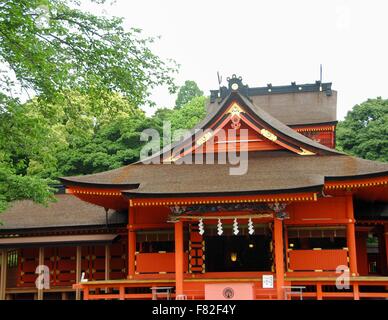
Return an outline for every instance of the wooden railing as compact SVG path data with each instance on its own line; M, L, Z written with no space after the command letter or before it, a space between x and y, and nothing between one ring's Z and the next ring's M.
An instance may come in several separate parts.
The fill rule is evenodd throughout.
M83 300L105 300L148 299L152 298L151 287L172 287L171 299L175 299L175 279L165 279L145 280L123 280L99 281L79 283L73 286L74 289L81 289L83 293ZM205 300L205 283L221 283L225 282L229 283L252 283L254 286L254 299L262 300L275 299L277 298L276 288L272 289L262 289L261 278L256 278L246 279L242 278L226 279L220 279L214 278L207 281L203 278L196 281L190 278L185 283L182 297L186 300ZM287 285L290 282L286 281ZM166 300L166 297L161 298Z
M348 266L348 252L347 247L343 249L335 249L323 250L319 249L307 250L288 250L288 271L335 271L338 266L343 265Z
M302 294L288 291L287 299L315 299L319 300L328 299L349 299L353 300L366 299L388 299L388 277L351 277L349 280L349 288L343 290L336 288L336 277L290 277L284 282L287 287L303 286ZM122 280L100 281L80 283L73 286L74 289L82 289L84 300L96 300L101 299L105 300L116 299L120 300L129 299L152 299L151 287L159 286L166 287L175 287L175 279L170 279L158 280L154 280ZM204 285L208 283L220 282L219 279L205 279L209 281L192 282L188 279L185 285L183 294L187 300L201 300L205 298ZM259 279L233 279L236 282L248 282L255 283L255 299L277 299L276 289L263 289ZM174 290L173 288L171 298L175 299ZM225 279L225 282L231 281L231 279Z
M160 286L168 286L175 287L175 280L154 280L156 281L148 280L131 281L123 280L112 280L110 281L97 281L80 283L73 285L73 289L82 289L83 300L113 300L142 299L140 300L148 299L152 299L151 287ZM175 299L175 293L171 293L171 298Z
M353 300L368 299L388 299L388 277L353 277L349 282L348 289L337 289L335 284L337 280L334 278L330 280L307 280L309 279L303 280L291 281L292 285L305 286L308 290L303 290L302 295L303 299L315 299L319 300L330 299L349 299ZM291 299L298 299L301 297L295 293Z
M267 289L265 290L259 288L255 288L254 291L254 296L256 300L276 300L277 296L276 289L270 290ZM204 289L200 290L184 290L184 296L185 294L187 300L204 300L205 298L205 293Z

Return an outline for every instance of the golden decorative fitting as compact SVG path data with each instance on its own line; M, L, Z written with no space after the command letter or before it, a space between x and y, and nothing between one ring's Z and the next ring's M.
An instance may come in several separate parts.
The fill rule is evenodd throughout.
M239 114L244 112L244 110L235 102L234 102L227 111L226 113L228 113L234 115L241 115Z
M300 155L315 155L316 153L310 151L300 147L301 151L297 153Z
M179 155L175 156L171 156L161 161L164 163L169 163L174 162L180 158L180 156Z
M260 132L262 135L271 141L275 141L277 140L277 136L269 131L265 129L261 129Z
M199 138L196 142L197 145L200 146L205 143L210 139L212 138L213 134L213 132L212 131L208 131L208 132L204 134L201 138Z

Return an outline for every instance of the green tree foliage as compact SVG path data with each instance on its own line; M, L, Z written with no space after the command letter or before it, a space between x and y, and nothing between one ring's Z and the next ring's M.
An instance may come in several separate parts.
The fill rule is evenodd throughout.
M204 118L206 114L205 104L207 99L206 97L201 96L199 97L195 97L178 109L160 109L155 115L152 120L152 127L158 130L163 137L163 141L161 141L161 147L164 147L173 142L179 141L184 136ZM166 135L168 133L163 131L163 124L166 124L171 127L171 132L168 132L172 136Z
M179 109L180 108L194 98L194 97L203 96L203 92L198 88L198 86L195 81L187 80L181 88L179 89L177 98L175 104L175 108Z
M30 198L39 202L46 201L51 190L48 186L49 178L55 176L63 171L60 167L64 150L70 150L84 139L90 139L96 136L98 130L107 124L126 117L139 115L138 105L153 104L150 100L150 90L157 85L166 85L171 92L175 91L172 75L177 70L173 61L164 62L149 49L154 39L143 37L140 29L124 30L122 18L108 18L94 15L80 10L78 1L68 0L5 0L0 3L0 192L0 212L9 201L22 198ZM129 161L130 155L122 153L116 156L124 161ZM31 96L28 103L20 102ZM94 1L102 4L104 0Z
M143 113L139 113L118 118L104 125L100 126L92 136L79 136L71 142L68 148L58 154L58 167L62 176L94 173L116 168L136 161L139 157L140 150L143 144L140 140L140 133L149 126L148 121Z
M123 139L120 134L112 131L120 129L124 135L124 130L136 132L140 127L138 123L143 124L145 120L144 113L137 107L132 106L126 99L117 93L113 93L104 98L104 103L100 105L87 95L82 95L78 92L67 93L71 98L71 103L65 101L61 104L44 104L35 100L25 105L31 109L37 114L42 114L49 123L47 131L56 138L57 143L52 151L55 161L51 167L43 165L30 173L39 174L46 173L46 176L54 178L65 175L93 173L101 167L100 171L107 170L110 166L103 163L100 153L102 149L107 151L106 162L111 161L113 167L116 162L111 156L114 152L115 145L120 145L119 137ZM126 145L126 149L133 146Z
M388 101L379 97L375 99L370 99L354 107L347 115L344 121L339 122L337 129L337 145L338 149L350 154L366 159L384 161L388 161Z
M58 161L59 174L64 176L95 173L112 169L135 162L139 160L140 150L144 146L145 142L140 141L140 135L143 130L150 128L158 130L162 138L163 135L163 124L167 122L171 123L171 128L174 133L181 129L190 129L203 119L206 113L205 108L206 97L196 97L179 109L172 109L164 108L158 109L152 117L148 118L139 110L113 120L98 127L92 135L74 135L69 147L57 153Z
M6 209L10 201L25 199L32 199L39 203L46 204L50 199L53 200L52 194L55 190L47 185L52 181L48 179L42 179L36 176L24 176L17 174L8 166L4 162L0 164L0 212Z
M188 102L181 107L170 114L167 118L167 120L171 121L172 130L185 129L191 129L197 125L206 115L206 110L205 105L207 98L203 96L199 96L193 98Z
M44 171L54 166L55 162L54 150L58 142L57 137L53 136L46 119L40 115L31 112L16 100L0 95L0 99L6 100L7 110L0 113L0 212L6 208L8 202L19 199L29 198L41 203L45 203L49 199L52 190L47 184L51 181L44 177ZM38 169L38 174L34 175L29 171Z
M175 66L166 64L150 51L149 47L154 38L143 38L139 29L133 28L127 31L122 28L122 18L107 18L98 16L79 10L77 1L67 0L5 0L0 5L0 60L15 77L23 88L31 89L42 97L50 99L70 90L79 90L83 93L87 93L92 97L101 98L100 93L116 91L122 94L134 105L139 105L149 101L150 89L158 85L167 84L172 92L175 88L170 74L175 71ZM8 84L11 84L12 77L8 76Z

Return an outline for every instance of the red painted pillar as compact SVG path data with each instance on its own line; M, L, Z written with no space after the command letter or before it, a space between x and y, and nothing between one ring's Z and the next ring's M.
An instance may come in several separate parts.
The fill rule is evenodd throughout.
M128 232L128 274L127 278L129 279L133 279L135 275L135 267L136 239L136 234L134 230L133 231L134 223L135 219L134 218L135 211L133 207L129 206L128 213L129 214L128 219L128 228L127 226Z
M316 286L316 294L317 300L323 300L323 296L322 285L321 283L317 283Z
M120 286L119 289L119 300L125 300L125 288L124 286Z
M386 270L388 270L388 223L385 223L384 226L384 238L385 242L386 258Z
M284 275L285 271L284 264L284 252L283 229L283 225L282 220L275 218L274 221L274 227L273 234L275 245L275 263L276 279L277 299L282 300L284 299Z
M354 300L360 300L359 284L357 283L353 283L353 294Z
M183 265L184 259L183 232L183 221L179 221L175 223L175 270L176 292L176 296L184 294L183 293L183 269L184 263Z
M7 273L7 261L8 253L7 249L0 249L0 259L1 257L0 266L0 300L5 300L6 295L5 290L6 292Z
M89 287L87 286L85 286L83 290L83 300L89 300Z
M358 276L357 266L356 243L355 221L354 216L353 203L353 199L352 195L347 195L346 198L347 217L349 220L347 227L347 244L349 251L349 264L350 272L351 276Z

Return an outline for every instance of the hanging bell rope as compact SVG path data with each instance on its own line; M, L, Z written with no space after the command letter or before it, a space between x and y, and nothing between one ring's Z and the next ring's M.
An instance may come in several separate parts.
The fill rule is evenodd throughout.
M249 218L248 225L248 233L251 235L253 235L255 231L254 228L253 222L251 218Z
M234 235L238 235L239 231L238 226L237 218L235 218L233 224L233 233Z
M217 228L217 233L220 237L223 233L223 231L221 219L218 219Z
M199 219L198 227L199 229L199 234L202 235L204 234L204 227L203 220L201 219Z

